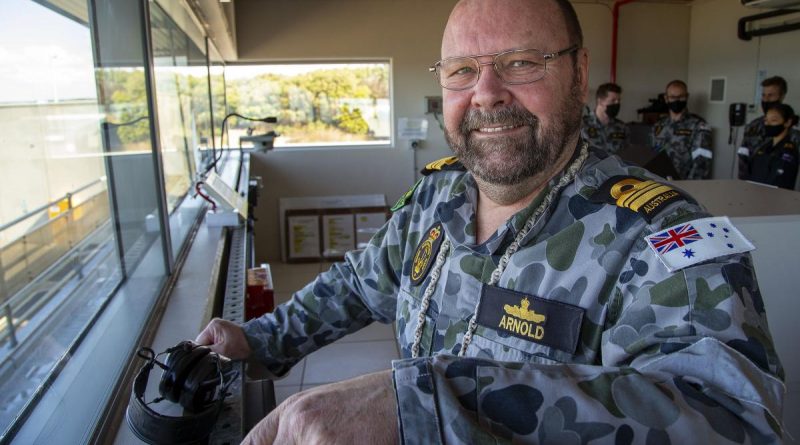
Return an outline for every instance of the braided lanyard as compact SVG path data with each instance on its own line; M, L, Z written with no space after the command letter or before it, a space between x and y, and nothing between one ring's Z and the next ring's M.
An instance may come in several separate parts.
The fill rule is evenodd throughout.
M513 241L508 247L500 259L497 267L492 273L487 285L493 286L497 284L511 257L519 248L522 241L536 224L540 217L552 203L564 187L573 181L578 171L588 156L587 144L583 143L577 158L572 162L558 182L550 191L526 222ZM438 281L451 244L446 238L443 242L432 269L431 278L424 292L418 315L418 321L411 350L411 358L418 358L420 345L425 323L425 315L429 306L434 290ZM476 317L480 300L479 298L474 310L470 318L462 343L459 356L464 356L477 326Z

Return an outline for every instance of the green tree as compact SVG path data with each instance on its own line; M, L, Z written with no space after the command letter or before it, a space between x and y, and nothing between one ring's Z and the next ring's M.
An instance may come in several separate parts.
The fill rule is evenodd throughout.
M360 109L356 108L351 111L347 105L344 105L340 110L337 120L337 127L348 133L360 135L367 134L369 127L367 123L363 117Z

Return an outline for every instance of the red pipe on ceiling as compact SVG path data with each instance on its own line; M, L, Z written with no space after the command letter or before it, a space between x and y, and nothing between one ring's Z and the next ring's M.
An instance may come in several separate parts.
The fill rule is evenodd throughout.
M612 9L612 32L611 65L610 82L616 83L617 50L618 42L619 9L623 5L636 1L637 0L616 0Z

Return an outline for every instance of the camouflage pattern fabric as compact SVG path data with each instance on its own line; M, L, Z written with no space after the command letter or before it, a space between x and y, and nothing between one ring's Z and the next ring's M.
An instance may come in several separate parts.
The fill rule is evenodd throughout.
M650 443L780 443L784 375L774 349L749 254L727 255L670 274L647 246L644 236L677 223L707 216L702 208L685 200L671 201L650 223L630 209L589 200L607 179L619 175L649 177L645 170L625 165L617 157L592 152L576 177L549 206L514 254L497 283L501 291L525 293L533 302L581 309L583 322L572 327L530 316L545 332L561 330L579 336L575 349L550 347L531 335L513 335L499 327L479 324L463 358L457 357L467 324L500 257L548 191L544 191L482 244L476 244L475 215L478 191L470 172L444 171L425 176L406 205L398 210L364 250L354 251L271 313L243 325L255 357L280 376L303 356L374 321L386 323L396 320L398 339L404 358L392 363L402 444L510 443ZM416 251L431 229L441 227L450 246L427 311L419 317L420 296L431 279L431 272L416 285L411 280ZM517 314L528 311L525 301L505 307L489 297L480 307ZM419 319L424 319L419 358L409 358Z
M679 179L706 179L710 178L713 154L712 149L712 138L711 129L702 118L696 115L684 112L678 120L673 122L669 116L660 119L653 127L652 146L656 152L665 150L679 175Z
M595 113L592 111L584 114L582 124L581 135L583 139L589 143L590 147L596 148L607 152L611 154L615 154L623 147L625 142L628 138L628 129L626 124L620 120L615 118L611 118L608 125L603 124L597 117Z
M741 144L742 147L746 147L748 150L750 155L752 156L753 151L764 144L768 139L764 133L764 116L754 119L745 126L743 138ZM789 136L789 140L796 146L800 147L800 130L794 126L790 131Z
M740 179L748 179L749 175L749 168L750 159L754 156L754 152L760 147L764 146L769 141L765 134L764 123L765 117L762 116L751 121L745 126L744 133L740 147L737 152L740 159L738 173ZM793 127L789 133L789 141L796 147L800 147L800 131L797 127Z
M765 141L761 146L756 148L750 157L740 156L740 164L745 166L746 175L742 178L787 189L794 189L798 171L798 147L787 137L775 144L770 139Z

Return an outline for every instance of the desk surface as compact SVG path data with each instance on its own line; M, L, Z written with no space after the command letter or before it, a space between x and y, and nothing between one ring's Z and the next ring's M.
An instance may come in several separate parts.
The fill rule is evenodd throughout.
M714 215L734 217L784 215L800 215L800 192L772 187L746 181L730 180L693 180L671 181L675 186L689 193L708 209Z

